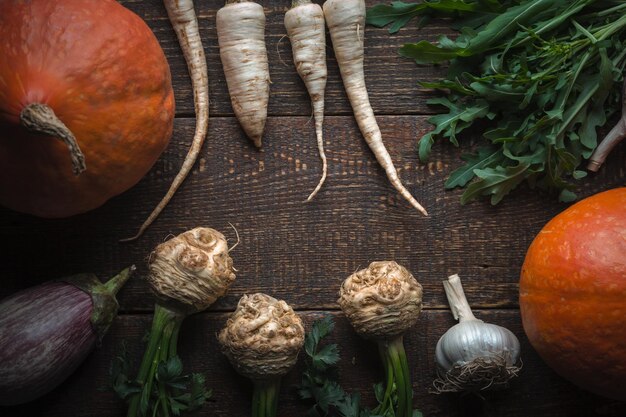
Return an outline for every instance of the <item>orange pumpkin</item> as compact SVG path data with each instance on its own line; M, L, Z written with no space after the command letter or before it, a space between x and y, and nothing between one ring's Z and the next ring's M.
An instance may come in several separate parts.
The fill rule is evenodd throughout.
M520 303L523 325L530 342L544 360L559 374L582 388L610 398L626 400L626 188L619 188L594 195L577 203L555 217L540 231L529 248L522 268L520 286Z
M0 204L15 210L45 217L64 217L91 210L137 183L149 170L167 145L172 132L174 111L174 100L169 66L156 38L142 19L113 0L7 0L0 3Z

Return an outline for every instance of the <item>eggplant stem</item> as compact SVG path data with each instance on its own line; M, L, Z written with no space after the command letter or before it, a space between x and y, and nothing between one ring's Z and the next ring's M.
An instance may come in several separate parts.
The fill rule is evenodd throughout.
M131 266L123 270L118 274L110 279L105 283L103 285L107 293L111 295L116 295L119 291L125 284L131 276L136 270L136 265L131 265Z
M450 308L455 319L461 322L469 320L477 320L473 314L470 306L464 293L464 291L458 274L450 275L447 280L443 282L444 289L447 297Z

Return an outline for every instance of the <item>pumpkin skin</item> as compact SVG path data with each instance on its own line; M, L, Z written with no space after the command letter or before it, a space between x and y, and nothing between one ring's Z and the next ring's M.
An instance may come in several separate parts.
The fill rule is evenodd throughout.
M112 197L132 187L147 173L167 145L172 132L174 112L174 100L169 67L158 41L142 19L113 0L2 0L0 4L0 168L0 204L14 210L44 217L66 217L96 208ZM79 175L74 175L67 146L58 139L29 132L20 125L20 111L31 103L45 103L74 134L84 154L87 169Z
M530 342L547 364L559 374L580 387L609 398L626 400L626 188L619 188L594 195L575 204L554 218L540 231L529 248L522 268L520 286L520 305L523 325Z

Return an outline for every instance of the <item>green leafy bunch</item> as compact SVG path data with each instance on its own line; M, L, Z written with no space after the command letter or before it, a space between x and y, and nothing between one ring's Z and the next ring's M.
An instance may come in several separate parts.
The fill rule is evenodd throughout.
M339 385L338 378L337 365L340 359L339 349L336 344L328 344L322 345L321 342L334 330L334 323L331 316L327 316L314 322L310 331L305 338L306 366L298 392L301 398L314 404L308 411L307 416L312 417L395 417L394 404L384 401L385 391L383 383L374 385L374 392L379 405L372 410L362 406L360 395L356 393L351 394L347 392ZM413 410L413 417L422 417L422 414L417 410Z
M151 391L150 397L142 395L139 406L140 416L156 416L163 417L172 415L178 416L184 411L191 411L199 409L210 396L212 391L205 389L205 377L198 373L187 375L182 375L183 369L182 363L179 356L175 356L159 363L157 371L157 382ZM116 394L122 399L127 400L133 395L142 393L142 384L130 379L130 364L126 347L123 343L121 351L113 359L111 363L110 372L112 387Z
M420 65L450 63L445 78L431 82L420 82L423 87L439 90L446 95L428 100L442 111L428 119L435 128L419 140L419 158L426 161L436 140L446 139L458 147L460 133L481 133L488 143L461 157L466 163L451 173L445 188L466 187L460 202L464 203L482 196L489 196L493 205L524 181L532 188L558 192L561 201L574 201L575 181L586 176L586 172L578 168L597 146L597 128L604 126L609 117L621 109L620 86L626 58L626 2L611 0L536 0L514 1L486 0L429 0L419 4L399 2L376 5L368 10L367 23L379 27L390 25L389 32L394 33L418 16L423 25L432 17L450 17L460 34L454 40L442 35L435 44L424 40L404 45L399 51L401 56L413 59Z

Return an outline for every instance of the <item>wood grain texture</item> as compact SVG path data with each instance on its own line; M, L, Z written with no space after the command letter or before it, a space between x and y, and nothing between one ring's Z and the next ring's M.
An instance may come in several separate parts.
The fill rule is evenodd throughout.
M242 293L263 290L290 300L297 309L336 309L335 299L340 284L349 274L375 260L394 259L411 270L424 286L427 308L446 308L447 303L439 282L454 272L462 275L470 301L477 307L516 307L519 273L526 249L537 232L554 215L566 207L552 198L525 189L495 208L485 201L460 206L460 190L444 191L442 182L459 163L459 150L449 145L436 146L431 163L421 164L418 160L414 142L429 128L423 116L388 116L379 118L391 154L406 185L431 213L427 219L409 206L390 185L360 135L352 117L328 117L324 128L330 173L324 188L312 204L302 203L317 181L320 170L313 130L306 117L269 118L267 142L262 152L254 150L233 118L213 118L202 158L162 215L139 241L121 245L118 240L133 233L166 190L182 161L193 132L193 119L176 119L173 142L148 176L136 187L97 210L74 218L49 221L0 210L0 233L12 242L5 247L0 273L5 278L0 297L49 278L86 271L95 272L102 280L133 262L140 268L120 297L123 311L151 311L152 302L146 281L146 260L152 248L169 236L203 224L224 232L234 242L235 234L228 223L236 227L243 241L232 254L238 274L230 293L212 308L231 311ZM581 195L586 195L624 183L624 146L619 147L600 173L582 184Z
M289 0L261 0L268 18L267 39L272 81L269 117L263 151L255 151L233 117L218 52L215 31L215 14L223 2L219 0L196 1L201 33L207 55L211 93L210 133L194 170L161 216L139 241L121 245L117 240L132 235L168 188L187 152L194 126L190 83L182 55L160 0L122 0L122 4L139 14L150 25L165 51L172 70L178 113L171 145L140 184L91 213L64 220L39 219L0 209L0 234L3 239L0 297L46 280L83 271L96 272L102 280L134 262L140 269L120 295L121 314L101 349L95 352L68 382L43 399L22 407L0 408L2 417L123 416L125 407L109 392L103 392L111 356L124 339L130 344L132 357L138 361L144 349L141 340L149 326L153 304L145 278L147 257L154 246L173 234L201 225L220 229L234 243L235 234L228 223L236 227L243 241L232 254L238 273L233 289L207 313L189 319L182 330L181 350L187 369L205 371L216 398L198 414L205 416L249 416L251 386L236 374L217 349L215 335L242 294L262 291L291 302L309 324L326 309L338 316L338 328L333 340L341 344L344 359L340 368L345 387L362 392L367 403L372 404L371 385L382 377L375 348L357 338L337 310L335 302L339 285L347 275L375 260L394 259L409 268L423 285L426 310L406 341L417 400L426 417L497 416L569 417L626 416L626 406L582 392L553 374L530 348L519 323L517 283L526 248L544 224L567 206L550 197L524 188L495 208L485 201L459 205L461 190L444 191L443 184L449 173L461 163L460 154L476 144L465 140L461 150L445 143L435 145L430 163L418 162L416 142L430 127L424 115L434 111L424 103L432 94L417 87L417 80L431 80L442 73L443 68L421 67L396 55L399 45L422 37L431 40L450 31L442 22L420 32L412 26L391 37L385 29L367 28L365 70L371 98L387 145L405 184L431 214L425 219L395 193L359 133L343 90L332 48L328 48L329 81L327 89L325 135L330 177L312 204L302 203L318 181L320 167L306 91L291 62L291 47L284 35L283 19ZM426 390L434 375L433 355L437 338L453 323L440 281L454 272L461 274L468 297L478 316L511 328L522 340L524 371L509 391L486 395L490 409L479 411L479 402L465 398L429 395ZM626 144L617 147L601 171L584 180L579 190L581 197L625 184ZM281 395L280 416L303 416L307 408L297 401L291 386L299 381L295 371L286 380Z
M433 79L444 72L442 68L428 67L419 67L411 60L404 59L398 56L397 49L405 43L420 39L435 40L441 33L451 34L450 29L441 24L430 25L427 30L419 31L413 23L391 37L386 29L367 27L365 38L365 73L373 109L379 114L416 114L434 111L424 102L429 96L428 90L418 87L417 82ZM311 115L311 109L305 88L294 67L290 43L284 27L284 15L292 1L286 0L266 0L257 2L263 5L266 15L266 43L272 83L268 113L272 115ZM123 0L122 4L141 16L153 30L166 54L171 69L176 100L176 112L180 115L194 115L191 84L182 54L167 18L166 12L161 0ZM215 14L224 4L224 0L204 0L195 2L200 31L208 65L210 89L210 111L213 116L233 115L219 55L215 23ZM325 100L327 115L351 114L329 38L327 36L328 66L328 81ZM376 0L367 0L368 5L377 4Z
M414 327L406 333L405 342L415 395L414 403L427 417L495 416L520 417L535 416L566 417L621 417L626 415L626 404L605 400L582 391L563 380L546 367L531 349L523 335L517 312L510 311L477 311L476 316L486 321L506 326L521 338L524 365L520 377L513 381L509 390L485 394L487 410L481 410L480 400L472 398L461 398L455 395L434 395L427 392L435 375L434 351L437 340L454 321L448 311L425 311ZM141 340L150 327L150 316L144 315L137 316L129 315L118 319L102 347L89 357L85 364L61 387L34 403L24 406L4 409L2 415L8 417L66 417L70 408L72 417L124 416L124 403L105 387L109 384L108 367L112 356L118 351L120 342L125 339L129 348L129 356L136 364L141 358L144 346ZM250 416L251 385L246 379L237 375L227 360L219 351L216 334L224 325L227 314L201 314L186 320L181 331L180 352L186 370L202 371L207 377L207 386L213 389L213 399L196 416ZM361 393L365 404L375 405L371 386L382 379L382 371L375 345L358 338L343 315L335 314L336 329L328 341L339 345L342 359L339 370L342 384L348 390ZM297 366L283 381L279 404L279 417L305 416L307 404L300 401L294 387L300 380L304 357L301 353ZM323 312L301 313L308 329L313 320L322 316Z

